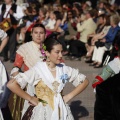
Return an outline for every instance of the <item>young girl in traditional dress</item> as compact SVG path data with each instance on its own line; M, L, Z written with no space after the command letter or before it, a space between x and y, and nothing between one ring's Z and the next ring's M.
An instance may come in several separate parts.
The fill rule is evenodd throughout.
M63 52L62 46L59 41L58 41L54 39L48 39L46 40L45 40L44 44L46 48L46 53L47 59L46 57L46 62L40 62L40 61L33 67L29 70L24 73L18 73L16 72L12 74L13 78L7 85L10 90L19 96L23 98L29 102L30 104L34 106L31 115L26 114L22 120L25 120L25 118L28 120L28 118L31 120L74 120L69 107L67 104L67 102L80 93L87 87L88 83L86 76L82 74L77 70L68 66L66 66L62 64L60 64L62 59L62 50ZM76 88L68 94L63 96L62 97L62 93L61 93L65 86L66 82L72 82L73 84ZM32 96L27 93L23 90L25 87L27 83L32 86L34 87L34 96Z

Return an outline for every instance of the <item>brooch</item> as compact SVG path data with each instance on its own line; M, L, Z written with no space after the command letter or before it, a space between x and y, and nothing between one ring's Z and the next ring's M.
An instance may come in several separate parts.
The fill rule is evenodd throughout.
M62 74L64 75L60 76L60 80L62 80L62 81L65 85L66 81L67 83L69 78L67 74Z

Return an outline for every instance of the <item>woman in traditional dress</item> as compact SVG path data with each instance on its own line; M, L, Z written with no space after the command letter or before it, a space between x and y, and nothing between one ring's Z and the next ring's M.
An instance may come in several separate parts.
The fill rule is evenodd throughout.
M32 38L33 40L30 42L28 42L20 46L16 53L16 59L15 57L14 67L11 72L11 74L16 71L19 71L22 67L23 66L24 71L26 71L32 67L39 61L43 61L44 59L44 54L45 56L43 49L43 44L42 44L45 39L45 34L46 34L44 26L41 24L35 24L32 29L32 34L31 32ZM10 101L9 105L11 109L11 113L14 120L20 120L22 113L24 114L24 113L28 107L28 104L25 100L25 104L23 100L24 99L22 99L18 97L14 94L15 95L11 95L10 100ZM31 91L32 91L32 88L29 84L27 87L27 93L30 93L28 94L33 95ZM23 106L24 103L24 108ZM22 110L23 108L23 112Z
M28 120L28 118L31 120L74 120L69 107L67 104L67 102L80 93L86 88L88 84L88 80L87 80L85 75L82 74L77 70L68 66L67 66L60 64L62 59L62 50L63 52L62 46L58 40L52 39L49 39L45 40L44 44L46 47L46 55L47 57L46 62L43 62L39 61L34 67L27 71L23 73L14 72L13 75L12 73L13 78L7 85L10 90L19 96L23 98L28 101L28 102L34 106L31 115L30 112L26 113L26 117L25 114L22 119L23 120ZM66 83L67 82L72 82L73 84L76 88L68 94L63 96L62 95L61 93ZM33 86L34 88L33 95L32 96L27 93L23 90L25 87L27 83Z

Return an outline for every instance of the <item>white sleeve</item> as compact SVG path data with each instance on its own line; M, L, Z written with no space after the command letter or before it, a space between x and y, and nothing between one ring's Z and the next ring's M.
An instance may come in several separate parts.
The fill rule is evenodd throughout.
M0 29L0 37L1 41L5 38L7 37L7 33L4 31Z
M40 77L39 76L36 72L34 68L31 68L31 69L23 73L19 73L15 78L17 82L21 87L23 90L27 84L27 83L31 85L32 86L33 86L37 83L36 82L40 81Z
M16 14L15 12L13 15L17 20L18 20L24 16L24 14L23 9L19 6L17 6Z
M86 78L86 76L84 74L80 73L78 69L70 68L72 67L65 66L67 70L67 73L69 77L69 82L73 82L72 83L75 87L82 83L83 83L83 82Z
M107 64L111 67L110 68L116 73L114 74L118 74L120 71L120 58L118 57L116 58L115 58Z

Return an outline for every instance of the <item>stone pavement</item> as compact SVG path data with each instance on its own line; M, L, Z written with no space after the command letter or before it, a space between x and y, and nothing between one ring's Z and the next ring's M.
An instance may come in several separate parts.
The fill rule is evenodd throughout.
M75 68L79 69L80 73L82 73L86 75L89 81L89 84L85 91L84 91L79 95L77 96L69 102L69 104L70 106L75 119L76 120L94 120L93 116L94 114L94 107L95 97L95 93L93 93L93 90L91 86L93 80L96 75L100 72L102 68L97 69L89 66L89 65L85 63L83 57L81 61L75 61L65 60L66 65L68 65ZM68 83L65 88L63 92L63 94L65 94L72 90L75 87L72 84ZM9 73L13 66L13 64L8 61L9 62L5 62L4 65Z

